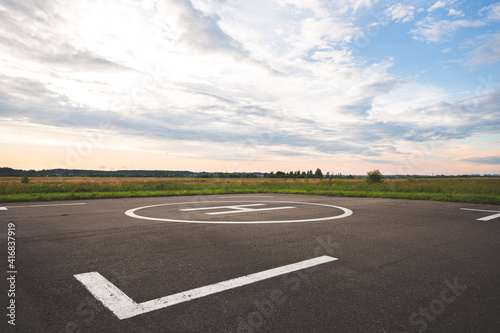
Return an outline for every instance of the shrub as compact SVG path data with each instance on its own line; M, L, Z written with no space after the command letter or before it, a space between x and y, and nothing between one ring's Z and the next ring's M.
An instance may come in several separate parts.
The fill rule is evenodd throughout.
M30 181L29 177L26 175L22 178L21 183L25 184L28 184Z
M367 174L366 181L370 183L379 183L383 181L383 177L380 171L378 170L368 171Z

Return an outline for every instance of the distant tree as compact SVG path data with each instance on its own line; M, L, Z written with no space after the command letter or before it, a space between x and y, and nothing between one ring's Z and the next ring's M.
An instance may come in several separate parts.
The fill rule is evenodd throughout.
M21 183L25 184L28 184L30 181L29 177L26 175L22 178Z
M383 177L380 171L378 170L368 171L367 174L366 181L370 183L379 183L383 181Z
M323 178L323 174L321 170L318 168L317 169L314 174L316 178Z

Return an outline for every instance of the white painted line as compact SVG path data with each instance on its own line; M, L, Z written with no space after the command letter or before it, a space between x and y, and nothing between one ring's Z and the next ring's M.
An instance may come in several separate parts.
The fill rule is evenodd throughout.
M493 219L498 218L500 217L500 213L496 214L488 216L482 218L478 218L477 220L482 221L488 221Z
M74 275L74 277L80 281L90 292L93 296L105 306L109 308L119 319L125 319L141 313L137 309L139 305L130 298L118 288L97 272L89 272L91 273L86 273Z
M476 220L483 221L488 221L500 217L500 211L488 210L475 209L465 208L461 208L461 210L476 211L485 212L489 212L498 213L496 214L490 215L485 217L476 219Z
M258 206L262 206L265 204L249 204L245 205L241 205L227 206L209 207L194 208L184 209L178 209L181 211L194 211L203 210L222 209L226 209L224 208L231 209L239 209L236 207L247 207Z
M291 220L273 220L251 221L225 221L203 220L186 220L162 218L158 218L139 215L135 213L140 210L162 206L181 205L191 205L194 203L192 202L170 203L146 206L131 209L125 212L126 215L133 218L155 221L169 222L190 223L220 224L258 224L281 223L290 223L309 222L333 220L347 217L353 214L352 210L343 207L325 204L304 202L284 201L269 201L273 203L289 203L299 205L310 205L327 207L341 210L343 213L339 215L315 218ZM261 201L250 201L225 201L228 202L235 203L242 202L246 203L251 202L263 202ZM207 201L203 203L220 203L220 201Z
M216 197L220 199L233 198L272 198L275 196L261 195L254 195L248 196L241 195L237 196L226 196Z
M459 208L462 210L476 211L487 212L491 212L500 213L500 211L488 210L477 209L463 208Z
M231 211L213 212L209 213L205 213L205 214L210 215L217 215L226 214L237 213L256 212L274 210L289 209L294 208L296 207L288 206L284 206L282 207L276 207L257 209L240 209Z
M65 204L51 204L37 205L19 206L7 206L2 208L25 208L40 207L44 207L61 206L65 206L82 205L86 205L86 203L69 203Z
M229 280L224 281L210 285L193 289L168 296L155 299L141 303L137 303L130 298L118 288L97 272L91 272L74 275L89 291L93 296L109 309L121 320L164 308L181 303L250 284L260 281L318 265L338 260L337 258L326 256L319 257L295 263Z
M8 210L8 208L6 207L0 207L0 210Z
M263 206L266 204L248 204L244 205L232 205L228 206L208 207L195 208L183 209L178 209L185 212L188 211L210 210L221 209L229 209L229 211L211 212L204 214L211 215L216 215L227 214L240 213L257 212L262 211L275 210L295 208L290 206L283 207L279 207L265 208L260 209L246 208L248 207Z

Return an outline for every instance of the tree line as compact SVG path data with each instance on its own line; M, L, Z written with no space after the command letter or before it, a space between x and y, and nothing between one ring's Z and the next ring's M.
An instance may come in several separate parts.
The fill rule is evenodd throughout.
M115 171L93 170L54 169L46 170L19 170L6 167L2 167L0 170L0 177L21 177L25 176L32 177L135 177L168 178L182 178L187 177L210 178L256 178L262 174L256 173L242 173L202 172L180 171L146 170L119 170Z
M352 179L355 177L351 175L342 175L342 173L338 173L336 174L328 172L324 175L320 168L317 168L315 172L311 170L307 171L291 171L287 173L282 171L277 171L276 173L272 172L268 173L264 173L264 178L317 178L321 179L328 178Z

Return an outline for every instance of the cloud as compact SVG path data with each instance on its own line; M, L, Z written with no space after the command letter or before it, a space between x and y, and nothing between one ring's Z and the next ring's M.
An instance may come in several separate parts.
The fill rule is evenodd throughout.
M353 12L355 12L360 8L366 7L367 9L371 8L374 4L378 3L379 0L348 0L344 2L350 3L349 4L350 6L353 10Z
M498 118L499 92L491 89L470 98L443 101L448 97L446 89L435 85L414 83L409 75L394 76L390 67L398 62L388 55L388 61L365 58L363 50L353 49L352 40L364 30L359 24L378 1L352 1L334 4L321 1L284 0L279 3L170 0L156 3L115 1L89 3L75 0L60 5L60 1L4 3L10 10L0 10L0 42L2 57L0 81L0 123L12 122L72 132L96 131L114 139L120 149L146 150L144 142L160 148L169 145L206 159L243 160L257 159L250 151L258 151L261 160L298 156L326 160L340 157L360 161L364 158L377 163L389 162L405 144L437 140L445 142L498 132L500 122ZM482 26L478 21L428 18L416 24L414 38L432 42L447 40L463 27ZM469 65L496 63L498 36L486 35L468 57ZM394 4L386 10L394 22L406 23L414 20L416 10L412 5ZM36 24L23 28L23 23L37 15ZM53 140L66 144L62 134ZM109 128L99 128L103 120L110 124Z
M391 19L398 23L399 22L405 23L408 22L412 21L414 18L415 11L415 7L414 6L406 5L399 3L391 6L386 10L387 16L388 14L391 18Z
M486 26L487 22L480 20L437 20L432 17L426 17L426 18L416 23L415 28L410 31L413 35L413 39L424 41L430 43L442 43L452 39L454 34L459 30L463 28L476 28Z
M363 9L368 10L373 9L375 5L379 3L379 0L346 0L344 1L323 1L323 3L328 4L328 7L333 8L335 12L345 13L348 12L351 14L355 14Z
M467 66L478 66L489 65L494 64L500 61L500 32L495 34L482 36L478 39L481 41L481 45L472 51L468 53L467 57L464 63Z
M481 9L480 12L481 13L483 14L486 13L486 17L491 20L500 20L500 2L497 2Z
M453 16L455 18L460 17L464 17L465 15L465 13L461 10L456 10L452 8L451 8L448 13L448 16Z
M55 108L59 99L42 87L35 84L30 87L38 89L38 94L46 97L40 99L40 105L36 110L13 104L2 105L1 110L11 110L7 113L1 112L4 117L28 120L33 123L74 128L95 128L102 120L107 118L116 134L176 142L182 141L226 144L229 146L250 141L262 146L262 151L270 150L275 151L275 147L284 147L285 157L291 151L306 149L308 155L348 153L354 155L381 156L385 147L398 140L413 142L423 142L431 140L449 140L468 137L479 133L484 134L495 133L500 123L500 118L493 113L500 100L500 91L487 92L474 100L462 100L451 103L428 104L418 109L405 108L401 108L399 116L391 116L392 120L383 122L363 120L353 124L342 123L332 128L319 119L286 117L276 119L273 123L269 122L270 110L264 110L259 106L249 106L241 110L241 117L232 117L231 104L221 110L221 105L213 105L213 108L191 108L187 110L173 109L169 111L151 110L130 114L125 117L118 114L106 114L75 107ZM354 101L349 105L358 119L363 119L371 106L369 100L364 105ZM366 93L376 95L391 88L395 83L388 82L384 88L369 86L363 88ZM248 109L256 110L248 113Z
M329 43L342 42L349 42L352 40L353 36L360 33L360 29L355 27L350 23L341 21L334 18L317 19L309 18L303 22L301 29L301 34L298 40L306 42L307 48L324 47L328 47Z
M392 78L388 78L384 80L378 80L375 82L367 82L354 87L348 92L343 100L344 104L339 105L337 108L339 112L349 115L366 116L372 109L374 100L383 95L387 94L396 88L402 81Z
M385 164L390 165L394 164L394 161L392 160L373 159L372 159L364 159L365 162L376 164Z
M213 51L223 51L238 54L245 53L241 44L225 33L220 27L218 23L220 18L216 16L207 16L194 8L189 0L182 1L171 3L171 5L177 5L180 10L180 19L184 24L185 29L181 34L179 40L180 40L202 50Z
M489 165L500 165L500 156L490 156L486 157L473 157L461 159L460 161L469 162L476 163L474 164Z
M299 10L303 11L304 10L311 10L317 18L318 17L324 17L329 15L328 11L324 8L323 7L320 1L316 0L280 0L279 3L281 6L292 5Z
M480 15L485 15L485 18L476 20L458 19L465 16L464 11L452 8L448 9L448 16L454 17L454 20L437 19L432 16L428 16L416 23L415 28L410 31L413 35L414 39L428 42L429 43L442 43L451 40L456 32L464 28L480 28L490 25L493 21L500 20L500 2L482 8L479 12ZM456 2L454 1L443 1L439 0L427 10L432 12L439 8L443 8L449 4Z
M353 63L353 57L352 53L349 49L345 48L341 49L342 50L337 50L332 47L326 47L328 48L321 49L313 52L310 59L326 62L330 61L337 64Z
M428 92L423 92L422 101L417 98L412 100L411 91L416 89L423 90L415 85L400 84L400 88L396 89L394 97L389 94L385 100L375 100L369 119L374 122L383 123L387 133L399 133L405 141L416 142L432 140L443 141L468 138L477 135L497 134L495 127L500 126L500 113L494 111L500 101L500 89L486 89L475 96L448 102L435 102L436 98L428 95L433 93L431 87ZM396 98L400 98L399 102Z
M446 7L449 3L451 1L446 1L440 0L435 3L429 8L427 10L428 12L432 12L438 9Z

